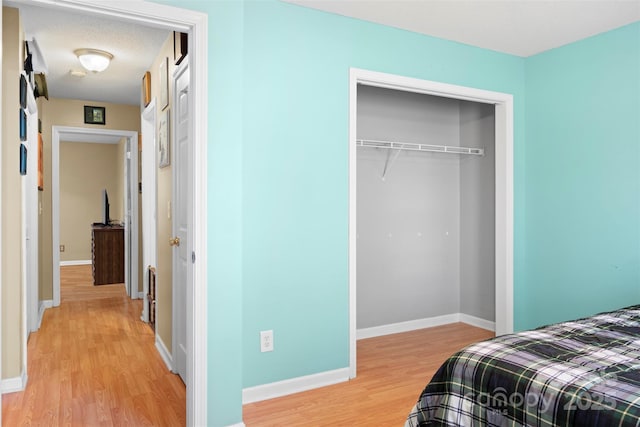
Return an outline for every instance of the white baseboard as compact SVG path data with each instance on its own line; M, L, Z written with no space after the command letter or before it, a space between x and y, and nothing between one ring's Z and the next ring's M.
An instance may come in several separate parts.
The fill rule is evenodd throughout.
M489 321L461 313L451 314L396 323L367 328L358 329L356 332L356 338L357 340L405 332L453 323L461 322L485 329L495 331L495 322Z
M267 384L245 388L242 393L242 400L244 404L270 399L334 384L347 381L349 380L349 368L342 368L340 369L299 377Z
M473 316L462 313L460 313L460 319L459 321L464 323L484 329L495 332L495 322L483 319Z
M60 261L60 266L73 266L86 265L90 265L92 264L92 260L72 260L68 261Z
M138 294L138 299L144 299L145 295L144 291L139 291Z
M52 308L53 306L53 300L41 300L39 306L38 321L37 328L40 329L44 313L47 308Z
M242 422L240 423L239 423L227 426L228 427L246 427L244 423Z
M167 367L170 371L174 372L173 366L173 362L171 354L167 349L165 345L162 340L158 334L156 334L155 346L159 353L162 359L165 363Z
M27 382L27 378L26 371L23 367L22 374L18 377L3 379L1 382L1 390L2 394L8 393L19 392L25 389Z

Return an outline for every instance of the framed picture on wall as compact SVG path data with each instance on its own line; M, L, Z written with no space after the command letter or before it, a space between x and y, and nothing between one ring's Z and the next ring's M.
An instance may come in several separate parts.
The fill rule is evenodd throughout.
M38 164L37 162L38 170L38 174L37 178L38 180L37 187L38 185L38 190L43 191L43 143L42 134L38 132Z
M179 65L187 54L188 50L188 34L180 32L174 32L174 61L175 65Z
M20 96L20 104L21 108L26 109L27 105L27 88L28 86L27 81L24 75L21 75L20 78L20 92L19 90Z
M165 57L161 62L159 67L160 85L160 109L163 110L168 107L169 101L168 73L168 57Z
M94 124L105 125L106 113L105 107L91 106L84 106L84 124Z
M159 163L159 167L162 168L170 165L170 152L169 129L169 109L166 109L161 113L159 121L158 134Z
M26 141L27 139L27 117L24 109L20 108L19 113L19 132L20 140L22 141Z
M151 75L149 71L148 71L143 75L142 82L142 101L144 106L146 107L151 101Z
M20 175L24 175L23 176L27 174L27 149L25 145L24 144L20 144L20 158L19 169Z

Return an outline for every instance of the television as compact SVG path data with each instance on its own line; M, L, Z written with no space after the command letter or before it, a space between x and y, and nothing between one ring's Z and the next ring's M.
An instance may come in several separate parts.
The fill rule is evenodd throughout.
M102 223L106 226L110 225L109 204L108 194L106 189L103 189L102 194Z

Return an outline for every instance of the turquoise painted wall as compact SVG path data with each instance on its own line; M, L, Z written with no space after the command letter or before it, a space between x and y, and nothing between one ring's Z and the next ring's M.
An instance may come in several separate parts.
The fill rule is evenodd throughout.
M521 195L524 129L524 59L312 10L276 1L247 1L245 5L244 65L243 228L243 386L248 387L348 366L348 98L349 67L355 67L514 94L515 116L516 185ZM274 329L275 352L259 353L259 331ZM516 234L522 239L520 213L522 200L516 197Z
M529 328L552 322L562 321L628 305L640 303L640 22L531 57L526 59L526 236L526 280L520 283L515 309L518 328Z
M202 12L208 14L208 66L209 74L208 89L209 109L208 136L208 192L207 257L208 275L207 283L208 301L208 416L207 427L219 427L233 425L242 422L242 266L241 262L242 224L242 179L241 168L243 132L243 21L244 5L242 0L212 1L153 0L159 3Z
M242 420L241 389L247 387L348 366L347 199L348 69L355 67L514 94L515 103L514 146L515 240L515 326L521 329L636 302L638 297L640 243L639 210L640 70L639 23L531 58L524 59L273 1L199 1L155 0L209 14L209 147L208 300L209 306L208 425L215 427L235 424ZM259 353L259 330L275 329L275 352Z

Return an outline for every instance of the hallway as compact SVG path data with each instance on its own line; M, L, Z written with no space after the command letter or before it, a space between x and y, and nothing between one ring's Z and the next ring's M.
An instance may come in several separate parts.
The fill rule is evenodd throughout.
M140 320L142 300L129 300L122 284L92 286L91 266L61 267L61 306L46 310L40 331L30 334L28 345L28 383L25 391L2 395L2 426L33 425L66 425L89 426L134 425L173 426L186 424L185 400L186 394L185 387L179 377L168 370L155 348L154 336L151 328Z

